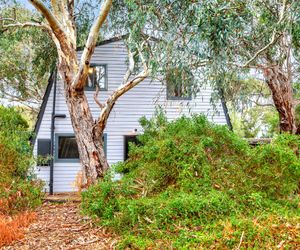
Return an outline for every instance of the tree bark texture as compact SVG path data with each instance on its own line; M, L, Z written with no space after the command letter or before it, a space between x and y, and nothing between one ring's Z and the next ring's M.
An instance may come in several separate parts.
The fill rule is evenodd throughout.
M34 21L30 22L9 24L4 28L15 27L28 27L32 26L40 28L49 34L56 46L58 58L57 67L59 73L64 83L65 96L73 128L78 146L79 154L82 167L82 186L85 187L97 182L98 179L103 177L106 171L109 167L104 151L103 132L106 126L110 113L119 97L141 82L149 75L148 66L142 54L142 50L145 43L137 48L135 54L129 52L129 68L125 75L124 80L120 85L106 101L102 104L97 98L97 91L95 95L95 101L101 109L99 117L93 118L84 90L85 84L87 80L90 62L92 56L99 36L99 32L109 13L112 5L113 0L103 0L100 9L99 13L90 30L80 60L78 60L76 38L77 38L75 20L74 7L75 1L71 0L51 0L49 3L51 7L46 6L42 0L28 0L43 17L45 21L39 22ZM129 79L133 72L134 66L134 62L133 55L139 53L144 69L133 79Z
M105 128L109 113L102 112L99 119L106 122L100 126L96 120L94 121L87 99L84 92L84 87L87 79L90 62L97 40L99 31L109 12L112 4L112 0L105 0L101 6L99 14L90 30L83 53L79 61L77 57L76 30L74 15L74 1L64 0L61 1L51 0L51 9L46 7L41 0L29 0L32 4L42 15L46 19L47 23L41 25L49 34L57 47L58 59L58 71L63 79L66 99L67 104L70 116L78 147L82 169L82 186L86 187L96 182L98 179L103 177L105 172L109 166L104 152L102 135Z
M278 112L280 121L280 132L287 132L293 134L296 132L295 117L295 108L293 96L293 91L291 82L289 78L280 67L281 66L276 65L276 66L269 67L264 70L264 76L269 87L271 91L274 104Z
M80 94L76 93L77 95L67 96L67 102L72 123L73 128L78 146L82 168L82 172L83 180L82 187L86 187L90 185L95 183L98 179L103 177L105 172L109 167L108 163L106 159L104 148L104 143L102 138L104 129L100 129L94 121L89 107L87 99L84 93Z

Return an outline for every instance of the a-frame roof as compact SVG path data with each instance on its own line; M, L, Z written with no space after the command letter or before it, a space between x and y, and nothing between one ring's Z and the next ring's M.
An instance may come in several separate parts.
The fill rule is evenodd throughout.
M56 68L51 74L49 78L48 83L42 102L37 119L34 129L33 134L30 139L31 144L34 145L42 120L46 107L52 87L55 80L56 74L55 75ZM100 46L114 42L120 41L126 39L128 36L128 34L124 35L118 36L96 43L96 47ZM223 96L221 99L221 101L225 115L226 121L230 129L232 129L230 118L227 107L227 106ZM84 49L84 45L83 47L78 47L76 51L80 51Z
M57 69L53 70L48 80L48 83L43 97L42 102L37 118L33 132L33 134L30 139L31 144L34 145L35 141L36 141L36 137L39 131L40 126L45 112L46 107L50 94L53 84L56 79L55 80L56 75L55 72L56 70ZM113 38L101 41L96 44L96 47L100 46L114 42L120 41L126 38L127 36L128 35L124 35L120 36L114 37ZM80 51L84 49L84 47L79 47L78 46L77 51Z

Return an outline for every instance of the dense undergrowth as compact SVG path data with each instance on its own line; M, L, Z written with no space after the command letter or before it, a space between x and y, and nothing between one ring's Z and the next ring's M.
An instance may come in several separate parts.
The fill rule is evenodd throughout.
M12 214L29 209L33 208L41 203L41 184L33 180L30 173L30 168L33 164L32 152L29 140L30 133L27 131L28 127L27 123L17 111L13 108L7 108L0 105L0 184L0 214Z
M184 117L169 123L163 114L159 113L153 120L142 119L144 134L139 136L140 146L131 145L130 159L113 167L111 172L107 174L104 180L83 193L82 210L87 214L100 218L100 223L111 228L122 236L118 246L121 250L127 247L134 249L231 249L235 248L254 249L277 248L294 249L299 241L299 207L298 188L300 173L300 163L298 156L299 141L297 137L284 135L278 137L270 144L252 148L224 126L214 125L202 116ZM124 177L119 181L111 181L114 171L122 173Z
M30 147L29 141L28 124L14 108L7 108L0 105L0 248L10 243L15 240L20 239L24 236L24 228L28 226L34 219L35 215L31 210L41 203L42 192L41 191L42 184L32 179L30 168L33 162L31 146Z

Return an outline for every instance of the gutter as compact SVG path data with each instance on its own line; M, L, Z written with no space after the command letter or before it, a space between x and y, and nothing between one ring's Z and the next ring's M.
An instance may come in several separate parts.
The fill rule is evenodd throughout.
M66 115L64 114L56 114L55 110L56 104L56 98L57 80L57 71L56 69L54 73L53 90L53 103L52 107L51 124L51 147L50 151L51 155L50 166L50 174L49 191L50 195L53 195L53 190L54 172L54 159L55 151L54 153L55 145L54 137L55 127L55 119L58 118L66 118Z

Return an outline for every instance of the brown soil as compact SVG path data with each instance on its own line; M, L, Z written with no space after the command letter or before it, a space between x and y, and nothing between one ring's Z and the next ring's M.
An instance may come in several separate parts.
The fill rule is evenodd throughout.
M90 218L80 215L79 203L70 201L69 202L61 203L46 202L36 211L37 215L36 219L26 230L25 236L23 239L13 242L11 245L0 248L3 250L15 250L49 249L54 250L58 249L62 250L81 249L89 249L93 250L104 249L114 249L114 246L117 241L116 237L101 227L98 227L93 224Z

